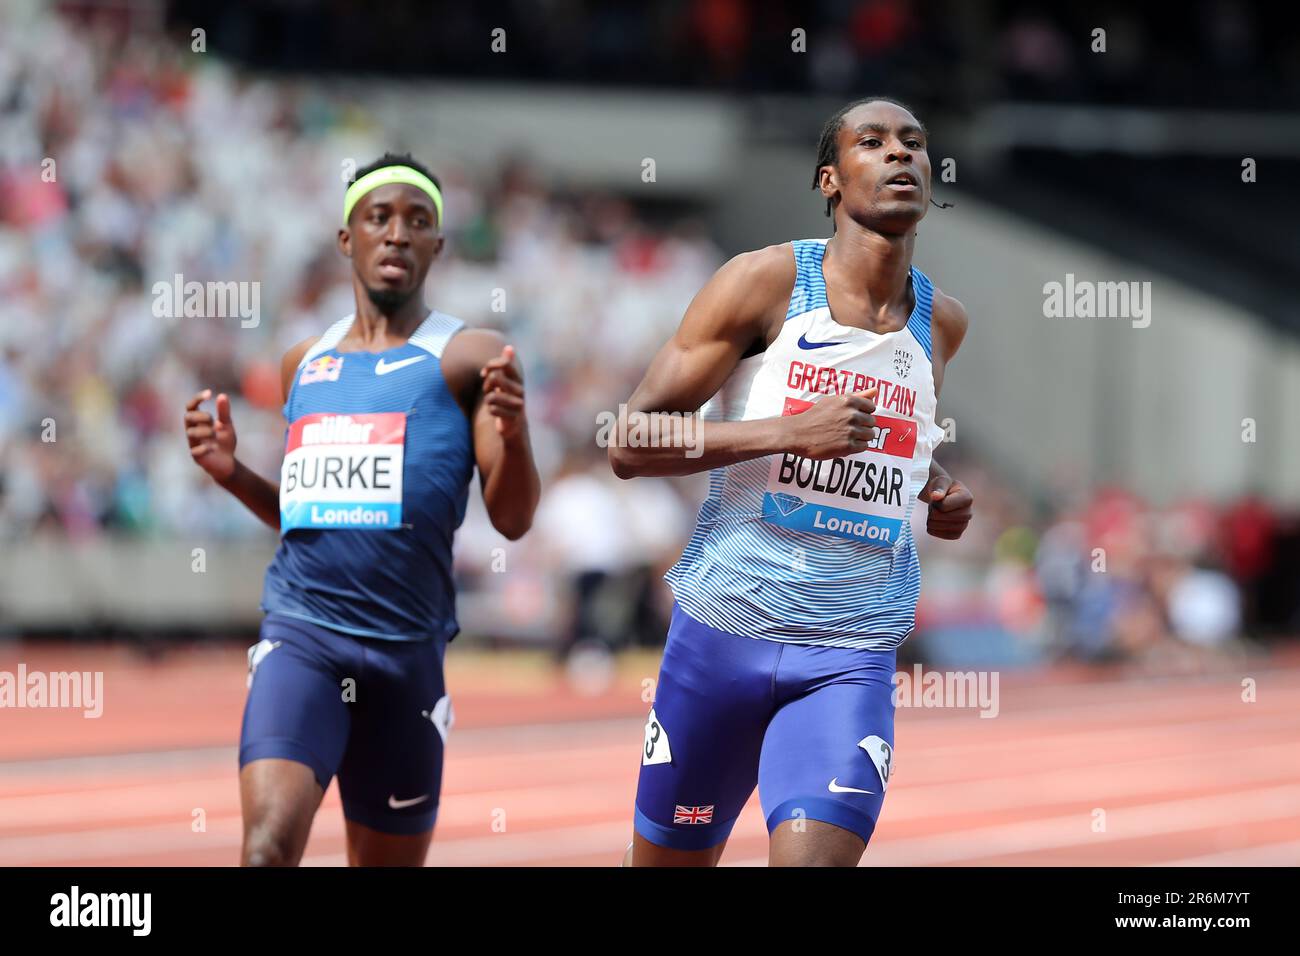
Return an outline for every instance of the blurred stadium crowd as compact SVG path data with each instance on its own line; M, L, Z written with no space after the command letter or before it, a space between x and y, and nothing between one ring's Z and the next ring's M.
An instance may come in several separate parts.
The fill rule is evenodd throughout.
M185 400L202 387L232 393L240 457L264 476L277 473L283 438L278 367L283 350L351 311L349 272L333 244L343 189L340 158L363 164L383 150L382 133L348 103L299 82L258 78L214 56L195 64L176 43L44 15L0 36L0 539L12 548L37 535L78 541L93 536L244 538L268 532L191 464L179 425ZM473 169L442 166L449 249L431 274L431 302L446 312L505 331L522 355L545 493L535 532L509 551L512 574L494 574L500 540L474 506L458 541L458 568L467 598L500 602L526 617L560 584L563 644L661 641L668 597L657 578L678 553L704 491L700 480L617 482L593 441L598 413L624 400L694 294L724 257L698 218L653 216L616 194L556 191L526 164L505 155ZM978 517L962 543L935 548L919 533L928 580L921 609L922 650L961 657L979 649L1024 661L1065 654L1090 660L1157 655L1229 645L1242 633L1295 631L1300 622L1291 554L1279 542L1295 539L1294 521L1259 500L1152 507L1123 492L1038 492L1014 488L969 449L953 447L939 459L975 490ZM261 317L245 329L237 319L157 317L154 283L188 280L259 282ZM874 36L900 5L881 1L854 7L866 25L845 42ZM728 3L698 3L683 14L712 29L735 12Z

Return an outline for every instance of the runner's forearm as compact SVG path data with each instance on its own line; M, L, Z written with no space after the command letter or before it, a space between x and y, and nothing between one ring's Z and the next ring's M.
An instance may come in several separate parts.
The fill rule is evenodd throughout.
M502 450L483 487L484 503L494 527L510 540L516 540L524 535L531 526L540 496L540 480L534 460L526 426L519 435L502 442Z
M608 450L610 464L618 478L687 475L790 450L789 416L743 421L703 421L697 416L683 416L677 413L643 413L646 418L640 423L633 417L625 434L611 434Z
M272 528L279 530L280 526L279 495L279 485L257 475L236 458L235 470L231 478L217 483L233 495L257 517Z

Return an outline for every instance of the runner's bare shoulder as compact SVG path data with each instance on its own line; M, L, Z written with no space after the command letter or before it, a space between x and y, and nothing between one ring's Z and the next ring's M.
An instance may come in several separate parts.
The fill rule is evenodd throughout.
M312 336L301 341L290 348L283 357L281 367L282 390L283 400L287 402L294 375L303 357L312 346L319 340L319 336Z
M712 324L720 324L725 332L742 333L763 329L769 343L779 329L787 310L796 275L795 261L791 243L783 243L739 254L723 265L692 303L688 316L694 313Z

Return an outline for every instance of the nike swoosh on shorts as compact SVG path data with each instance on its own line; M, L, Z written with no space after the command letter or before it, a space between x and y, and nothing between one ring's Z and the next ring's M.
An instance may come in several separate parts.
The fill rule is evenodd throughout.
M848 792L866 794L872 794L874 792L857 788L841 786L837 784L837 778L833 778L828 785L828 791L835 793L846 793Z
M401 809L418 804L428 799L429 794L425 794L418 797L404 800L398 800L394 795L390 795L388 802L389 807L393 809Z

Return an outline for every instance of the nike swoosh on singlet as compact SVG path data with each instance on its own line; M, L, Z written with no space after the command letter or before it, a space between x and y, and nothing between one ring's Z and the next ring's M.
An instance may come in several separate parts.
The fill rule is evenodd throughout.
M391 363L386 363L386 360L381 358L375 367L375 375L383 375L421 361L429 357L426 355L421 355Z
M833 793L844 793L849 792L865 794L873 794L872 791L849 787L841 786L837 784L837 778L833 778L828 785L828 790Z
M389 807L393 809L400 809L415 805L429 799L427 794L415 798L403 800L398 800L394 795L390 795L388 802Z
M799 348L807 350L816 349L836 345L842 343L833 342L811 343L807 341L805 335L801 335L797 343Z

